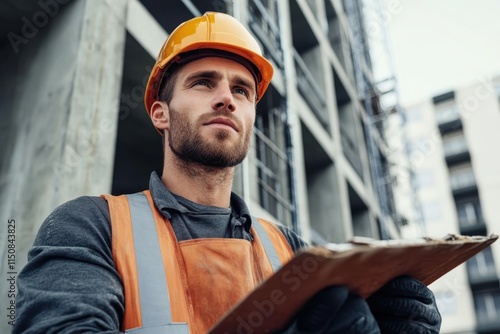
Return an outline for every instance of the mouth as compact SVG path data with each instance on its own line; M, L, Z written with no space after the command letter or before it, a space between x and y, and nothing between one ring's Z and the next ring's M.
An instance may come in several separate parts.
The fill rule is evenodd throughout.
M229 119L228 118L218 117L216 118L211 120L203 124L204 125L213 125L225 127L229 127L236 131L237 132L239 132L239 130L235 123Z

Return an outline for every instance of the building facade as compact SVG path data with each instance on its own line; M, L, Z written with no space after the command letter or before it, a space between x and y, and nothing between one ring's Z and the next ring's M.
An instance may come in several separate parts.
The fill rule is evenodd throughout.
M380 94L373 77L365 23L366 6L360 1L320 0L167 1L141 0L105 1L83 0L41 0L37 2L22 2L10 0L3 3L0 24L2 71L0 97L1 126L0 213L2 221L15 220L16 262L12 271L1 265L2 278L10 271L17 273L26 262L27 253L42 222L55 207L80 195L119 194L147 189L150 172L162 168L162 142L143 108L143 93L150 70L162 44L172 30L181 22L210 10L232 14L249 28L274 66L275 75L266 95L258 104L255 131L249 155L237 170L233 189L245 198L253 214L287 225L311 243L343 242L355 235L378 238L398 238L399 230L388 174L387 149L380 121L385 112L379 100ZM6 234L2 229L0 244L3 264L9 250ZM9 289L2 284L0 293L4 301ZM5 308L1 307L0 315L4 318Z
M407 147L396 148L401 152L406 150L408 159L404 167L399 169L400 181L394 190L397 198L396 205L409 219L408 229L403 229L403 236L423 236L442 237L449 233L469 235L488 235L500 231L500 210L497 199L500 194L500 178L497 171L500 167L500 155L494 144L499 141L500 115L500 80L492 78L483 78L476 83L445 93L406 108L403 123L392 123L392 134L398 125L406 137ZM442 333L500 333L500 289L499 278L500 244L496 243L430 286L435 292L443 317ZM405 202L410 191L415 191L417 200L411 203Z

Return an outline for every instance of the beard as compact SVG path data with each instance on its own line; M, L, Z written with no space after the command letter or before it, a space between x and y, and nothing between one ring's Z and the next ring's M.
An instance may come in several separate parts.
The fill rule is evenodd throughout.
M231 135L226 131L217 129L214 138L210 139L206 139L202 138L200 131L196 131L201 128L203 123L215 117L220 116L228 117L227 112L215 112L204 114L195 123L190 123L187 117L182 116L182 114L170 108L169 110L170 124L170 129L168 133L169 146L174 154L183 161L196 163L210 167L216 167L220 168L233 167L237 165L243 161L248 151L251 135L251 131L247 131L240 139L232 144L228 144L227 140ZM235 124L239 124L236 120L232 119ZM240 125L238 129L243 129Z

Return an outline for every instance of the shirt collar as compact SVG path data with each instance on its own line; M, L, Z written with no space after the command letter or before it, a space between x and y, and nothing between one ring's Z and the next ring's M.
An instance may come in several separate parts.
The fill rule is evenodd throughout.
M155 205L162 214L164 216L169 219L171 218L170 210L174 210L183 213L187 212L187 209L180 205L171 192L166 187L161 180L157 173L153 171L150 178L149 188ZM249 230L251 226L251 216L248 207L242 198L232 191L230 200L233 217L237 219L243 218L244 220L245 229Z

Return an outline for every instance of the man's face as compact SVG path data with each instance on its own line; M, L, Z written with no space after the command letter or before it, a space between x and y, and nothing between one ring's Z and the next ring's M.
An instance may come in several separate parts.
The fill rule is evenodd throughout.
M184 65L178 72L172 100L168 106L170 122L169 129L165 132L169 147L178 158L185 161L194 162L213 167L232 167L242 162L248 151L255 115L255 107L256 91L254 78L247 68L235 61L223 58L210 57L196 60Z

